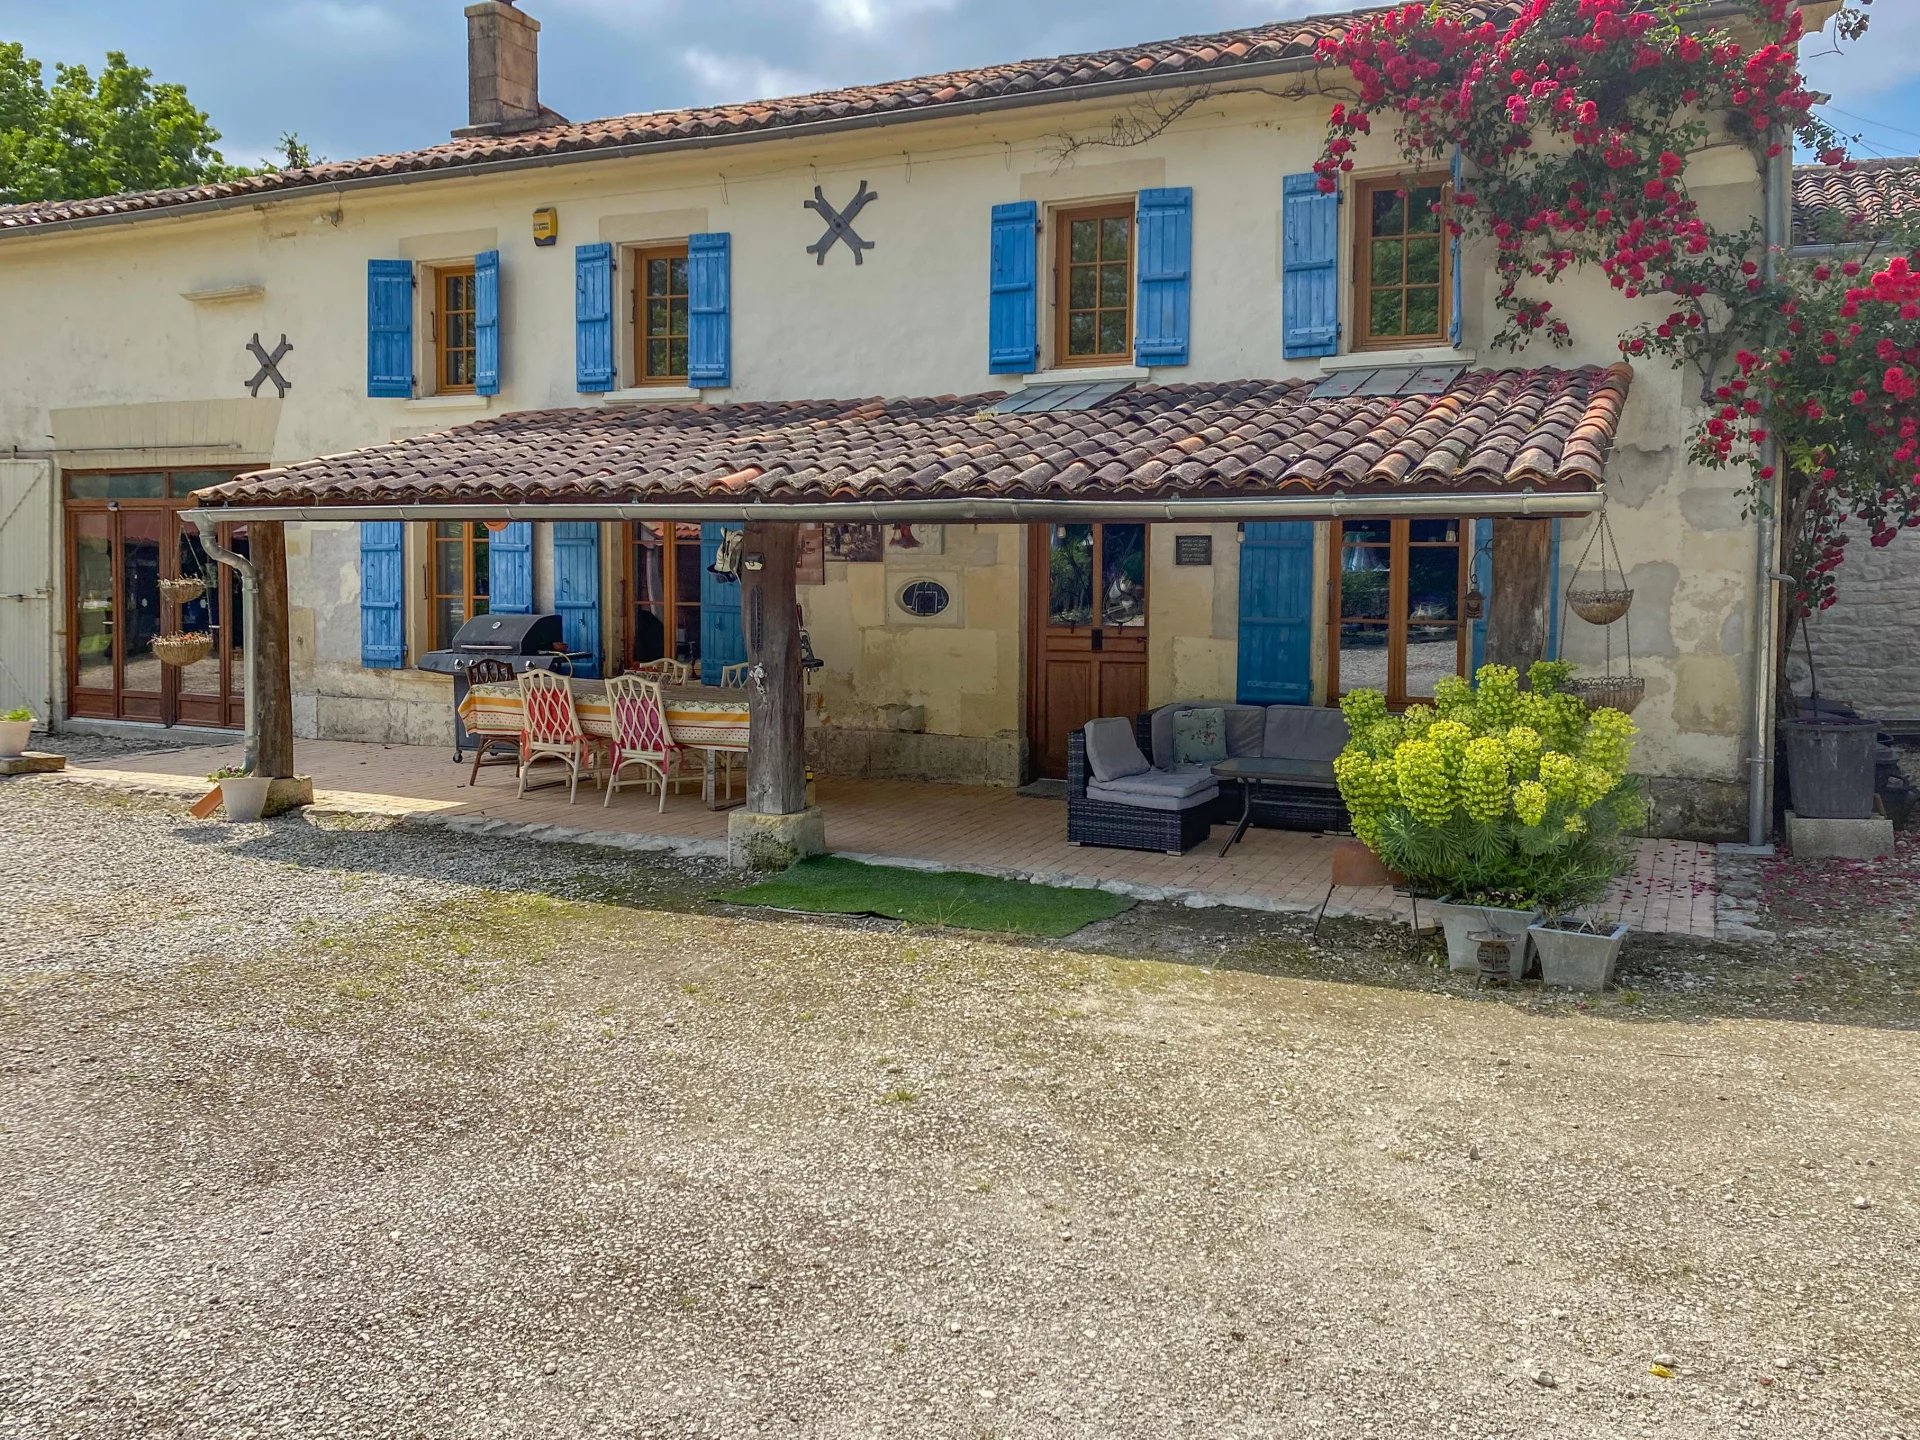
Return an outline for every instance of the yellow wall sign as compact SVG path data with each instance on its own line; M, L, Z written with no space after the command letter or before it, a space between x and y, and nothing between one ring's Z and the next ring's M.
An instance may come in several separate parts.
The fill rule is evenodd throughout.
M557 242L559 234L557 211L553 206L537 208L532 215L532 228L534 241L537 246L551 246Z

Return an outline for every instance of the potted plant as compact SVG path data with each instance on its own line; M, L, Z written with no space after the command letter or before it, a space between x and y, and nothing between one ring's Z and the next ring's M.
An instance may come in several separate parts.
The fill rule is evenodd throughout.
M30 739L33 722L32 712L26 706L9 709L0 719L0 758L17 758L23 754Z
M1447 941L1450 970L1479 972L1479 934L1510 936L1515 979L1528 969L1532 928L1546 915L1558 916L1601 897L1632 860L1630 833L1644 818L1637 787L1627 770L1635 728L1626 714L1607 708L1593 709L1566 688L1571 667L1556 661L1532 666L1525 691L1512 667L1483 666L1473 684L1453 676L1440 682L1433 705L1417 704L1394 717L1379 691L1354 691L1341 700L1352 737L1333 767L1357 837L1414 886L1441 899L1435 908Z
M219 785L222 800L229 822L240 823L258 822L262 819L271 783L270 778L251 776L241 767L223 767L209 774L208 778Z

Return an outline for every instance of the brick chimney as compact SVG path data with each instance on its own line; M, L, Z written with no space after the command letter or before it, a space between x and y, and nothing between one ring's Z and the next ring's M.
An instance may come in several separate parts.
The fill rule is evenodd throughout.
M511 0L480 0L467 6L469 124L452 132L455 137L517 133L564 121L561 117L541 105L538 93L538 21L520 11Z

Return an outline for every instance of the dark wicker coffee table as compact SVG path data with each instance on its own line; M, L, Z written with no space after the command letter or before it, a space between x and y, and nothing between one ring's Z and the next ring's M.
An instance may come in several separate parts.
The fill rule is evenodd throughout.
M1243 811L1231 835L1220 852L1223 857L1243 836L1252 821L1254 797L1258 789L1267 786L1337 792L1337 784L1326 774L1324 762L1281 758L1240 757L1228 759L1213 766L1212 773L1217 779L1239 781L1242 787Z

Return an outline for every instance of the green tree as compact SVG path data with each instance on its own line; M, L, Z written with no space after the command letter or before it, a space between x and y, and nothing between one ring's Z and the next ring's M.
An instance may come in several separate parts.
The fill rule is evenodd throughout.
M70 199L213 182L253 173L228 163L215 146L221 135L178 84L153 82L151 71L130 64L123 52L111 51L97 76L84 65L55 64L52 85L46 84L42 63L27 56L19 42L0 42L0 203Z

